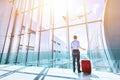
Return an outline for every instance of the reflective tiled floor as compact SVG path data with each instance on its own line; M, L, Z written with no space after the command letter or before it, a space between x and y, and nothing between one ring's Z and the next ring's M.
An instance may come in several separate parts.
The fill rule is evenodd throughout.
M86 74L82 72L80 73L73 73L71 69L66 69L50 68L38 67L18 66L2 65L0 65L0 80L120 80L120 75L116 75L112 73L104 72L92 71L92 73L90 74Z

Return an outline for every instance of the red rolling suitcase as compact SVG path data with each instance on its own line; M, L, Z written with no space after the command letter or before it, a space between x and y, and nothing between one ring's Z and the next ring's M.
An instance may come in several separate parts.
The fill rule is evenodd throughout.
M90 60L81 60L82 72L91 73L91 64Z

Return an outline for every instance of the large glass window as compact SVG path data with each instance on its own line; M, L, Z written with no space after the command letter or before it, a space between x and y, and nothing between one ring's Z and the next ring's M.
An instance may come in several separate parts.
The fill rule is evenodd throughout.
M84 3L86 7L86 13L88 22L91 21L100 20L102 16L103 12L104 6L105 1L103 0L98 0L100 1L94 0L90 1L92 0L84 0L87 2L85 3Z
M81 50L81 55L81 59L85 59L82 56L90 57L89 58L92 63L92 67L97 70L101 70L110 71L111 67L108 56L108 52L106 55L104 48L104 40L102 40L104 36L102 34L101 28L102 14L104 6L104 2L105 0L56 0L25 0L23 1L24 7L22 4L22 0L20 0L19 4L19 0L15 0L14 5L9 5L13 7L11 7L11 15L6 10L6 14L2 8L0 12L0 17L2 17L0 22L4 19L5 23L0 23L0 32L0 47L1 47L0 51L0 55L1 59L0 60L2 64L8 63L13 64L19 65L36 66L52 67L65 68L72 68L72 59L70 45L73 39L73 35L77 35L80 42L80 46L87 49L86 50L86 51ZM5 15L10 15L11 17L10 22L6 21L6 17ZM6 23L8 23L9 23L7 32L6 36L2 34L6 31ZM3 12L4 12L5 16L4 18L3 16ZM4 41L3 37L6 37L5 41ZM16 14L17 9L18 13ZM2 28L4 28L3 30L2 32ZM117 63L118 65L119 67L119 63ZM2 43L5 42L4 44Z
M43 31L45 32L41 32L40 45L38 55L38 64L39 66L50 67L52 66L52 58L51 45L52 45L51 42L50 38L51 34L50 36L50 31Z
M64 18L66 15L66 1L64 0L54 0L53 4L54 14L54 26L55 28L62 27L66 25L66 20Z
M49 4L48 4L44 2L44 6L41 7L41 13L40 11L41 15L39 16L42 16L42 22L41 20L42 24L42 30L45 30L50 28L50 19L51 17L50 8Z
M92 23L88 25L89 31L89 41L90 55L89 55L91 60L93 64L93 68L97 70L105 70L110 71L111 67L110 66L110 62L109 64L108 57L107 58L106 53L104 49L104 46L102 36L101 29L102 25L101 27L101 22L97 22L99 23Z
M83 17L85 17L84 12L84 5L83 0L77 0L73 1L75 0L71 0L69 1L68 2L68 8L69 22L70 26L71 25L83 23L85 22L85 18Z
M69 65L69 59L68 46L69 42L68 44L68 38L67 40L68 36L67 29L65 28L61 28L63 29L58 29L54 30L54 34L53 47L53 67L67 68Z

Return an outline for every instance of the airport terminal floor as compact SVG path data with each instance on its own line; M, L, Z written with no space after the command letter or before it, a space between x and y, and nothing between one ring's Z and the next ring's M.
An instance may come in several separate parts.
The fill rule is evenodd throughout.
M0 65L0 80L120 80L120 75L117 75L113 73L98 71L92 70L92 73L91 74L83 73L84 72L79 73L75 72L77 73L73 73L71 69L67 69L53 68L37 67L33 66L35 67L31 66L25 66L9 65Z

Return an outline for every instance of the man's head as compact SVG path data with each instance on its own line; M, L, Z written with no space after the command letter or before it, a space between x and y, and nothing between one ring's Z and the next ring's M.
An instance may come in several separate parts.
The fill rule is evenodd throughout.
M75 35L72 37L75 39L77 39L77 36Z

